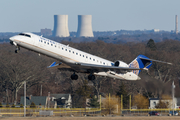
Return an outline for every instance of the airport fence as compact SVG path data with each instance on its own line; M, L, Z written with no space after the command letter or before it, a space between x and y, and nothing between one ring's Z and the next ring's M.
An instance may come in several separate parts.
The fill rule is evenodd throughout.
M180 116L180 109L173 109L175 110L171 109L124 109L121 111L121 115L126 116L151 116L149 113L153 111L155 111L159 113L160 115L158 116L169 116L170 115L169 112L171 111L175 111L179 113Z
M55 108L26 108L24 111L24 108L0 108L0 116L5 117L22 117L26 116L27 117L44 117L48 116L70 117L78 117L89 116L93 117L102 116L148 116L150 111L156 111L161 114L159 115L161 116L168 116L170 111L172 111L174 110L172 109L123 109L116 113L116 112L105 113L104 111L109 111L108 109L92 108ZM180 114L180 109L175 109L174 111L176 111Z
M7 117L24 117L22 116L37 117L50 116L71 117L75 116L79 117L84 116L97 116L101 115L101 110L98 108L85 108L87 109L83 108L26 108L24 111L24 108L0 108L0 116Z

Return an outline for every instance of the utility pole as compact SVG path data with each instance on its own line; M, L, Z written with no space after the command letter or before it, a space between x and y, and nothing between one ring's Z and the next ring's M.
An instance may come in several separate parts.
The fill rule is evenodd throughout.
M175 90L174 80L172 83L172 105L173 111L172 115L174 115L174 106L175 108L174 101L174 88Z
M24 117L26 117L26 80L24 83Z
M48 92L48 108L50 108L50 92Z
M110 92L109 94L109 115L111 115L111 111L110 104Z
M122 115L123 105L123 95L121 93L121 113Z
M40 95L41 97L42 95L42 86L41 84Z
M9 103L8 94L8 89L6 89L6 103Z
M129 95L129 104L130 114L131 112L131 95Z

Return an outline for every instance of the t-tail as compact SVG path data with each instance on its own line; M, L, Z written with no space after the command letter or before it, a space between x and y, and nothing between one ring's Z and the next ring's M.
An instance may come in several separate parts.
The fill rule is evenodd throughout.
M142 68L148 70L152 64L152 61L147 57L143 55L138 55L140 56L136 56L138 57L134 59L129 65L130 68ZM140 70L132 70L133 73L137 75L142 71Z
M139 68L143 69L148 70L152 64L152 62L157 62L164 63L172 65L172 63L162 61L151 59L150 59L147 57L143 55L138 55L140 56L136 56L138 57L132 61L129 65L130 68ZM132 72L137 75L142 71L140 70L133 70Z

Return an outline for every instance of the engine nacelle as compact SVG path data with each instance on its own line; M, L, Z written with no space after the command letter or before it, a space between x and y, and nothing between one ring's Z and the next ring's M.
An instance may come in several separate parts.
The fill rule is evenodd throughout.
M114 62L114 66L121 67L129 67L128 64L119 60L118 60Z

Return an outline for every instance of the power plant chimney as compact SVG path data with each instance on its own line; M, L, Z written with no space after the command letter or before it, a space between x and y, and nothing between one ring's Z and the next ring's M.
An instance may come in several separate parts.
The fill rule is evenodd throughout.
M175 33L178 34L178 16L176 14L175 21Z
M92 15L78 15L78 28L76 37L94 37L92 29Z
M53 36L60 37L69 37L68 22L68 15L54 15L54 25Z

